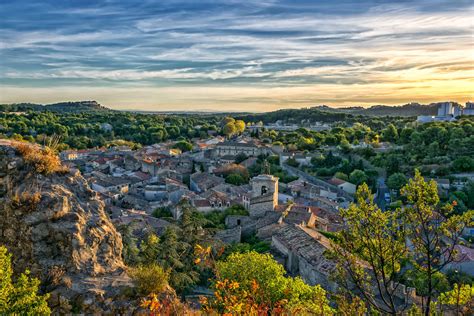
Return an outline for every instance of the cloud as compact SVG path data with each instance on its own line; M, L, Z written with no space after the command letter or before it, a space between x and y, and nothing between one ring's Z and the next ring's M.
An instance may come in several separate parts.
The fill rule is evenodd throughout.
M428 90L440 97L452 99L454 95L467 99L473 96L472 80L473 72L472 18L473 6L470 1L381 1L316 1L189 1L135 1L60 2L54 1L31 2L22 0L0 4L0 12L8 12L0 25L0 82L9 87L4 93L41 86L44 90L67 86L85 92L94 86L113 89L118 85L125 90L141 86L151 89L173 86L178 90L196 86L204 87L211 92L224 86L249 91L245 99L268 104L295 104L330 100L331 95L322 94L319 90L333 91L335 102L363 102L363 98L378 103L387 103L400 99L399 89L403 89L406 102L429 94ZM228 98L218 93L215 99L230 104L241 96L230 90ZM274 94L275 89L291 89L303 93ZM200 100L182 99L177 93L176 101L198 105ZM16 96L6 95L5 100L12 100ZM374 87L381 89L379 94L373 91ZM55 90L64 93L67 88ZM348 94L342 99L340 93Z

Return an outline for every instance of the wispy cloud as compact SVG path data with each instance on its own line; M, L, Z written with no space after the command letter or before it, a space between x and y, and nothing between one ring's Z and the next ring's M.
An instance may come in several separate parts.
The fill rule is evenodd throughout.
M63 2L51 1L34 2L23 0L0 4L0 11L4 18L0 23L0 101L7 102L36 100L20 100L26 94L13 92L43 89L50 100L65 99L66 95L57 95L73 88L89 98L86 93L104 97L110 105L122 105L126 101L130 105L183 106L225 106L252 109L258 104L265 106L305 106L314 103L346 104L395 103L437 98L467 100L474 96L473 81L474 75L473 18L474 9L471 1L348 1L224 1L211 0L195 1L134 1ZM163 89L170 86L177 91L195 89L188 99L181 93L167 95L166 100L148 99L149 91ZM123 92L140 86L147 91L145 96L134 92L134 100L116 93L97 92L96 87L113 90L119 84ZM203 89L207 95L201 96L196 89ZM234 89L247 92L238 94Z

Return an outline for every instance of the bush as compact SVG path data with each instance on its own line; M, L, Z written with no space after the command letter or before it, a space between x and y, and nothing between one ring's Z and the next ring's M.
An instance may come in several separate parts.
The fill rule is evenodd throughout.
M139 294L145 296L152 294L158 294L163 292L168 286L169 275L169 271L165 271L162 267L155 263L145 265L141 265L135 268L130 268L129 274L133 281L136 287Z
M16 145L15 148L20 154L23 158L26 163L34 168L36 172L43 174L49 174L57 172L63 172L67 170L67 168L61 165L61 162L58 156L48 147L41 147L22 143Z
M27 271L21 274L15 283L12 282L12 275L11 256L5 247L0 246L0 315L49 315L51 312L47 304L48 295L37 295L40 283L38 279L29 277L29 272Z
M172 213L169 208L165 207L158 207L160 208L156 208L153 212L152 215L157 218L168 218L173 217Z
M239 186L247 183L246 179L241 175L237 173L234 173L227 175L225 179L225 182L233 185Z
M295 158L289 158L288 160L287 158L286 164L292 167L298 168L300 164L299 164Z
M225 218L230 215L237 215L248 216L249 214L248 212L243 206L239 205L234 205L230 207L223 211L217 211L219 210L209 212L204 215L205 219L210 223L206 226L209 227L224 229L225 227L224 222L225 224Z
M179 149L183 152L189 151L193 149L193 145L190 143L184 140L180 140L182 141L179 141L172 147L175 148Z
M342 180L347 181L349 180L348 175L342 172L336 172L334 176L335 177Z

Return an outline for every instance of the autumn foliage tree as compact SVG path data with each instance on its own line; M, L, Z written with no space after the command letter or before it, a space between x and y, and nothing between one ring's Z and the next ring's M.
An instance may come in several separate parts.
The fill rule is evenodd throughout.
M225 136L230 137L236 134L240 134L244 132L246 125L244 121L240 120L235 120L235 119L231 117L227 117L223 119L222 124L222 131Z
M215 297L202 299L203 308L206 313L258 315L265 314L273 314L277 315L296 314L330 315L335 312L329 305L325 290L318 285L314 286L307 285L301 278L286 277L284 267L274 260L270 254L260 254L253 251L244 253L233 253L223 261L216 261L215 266L215 272L216 278L213 284ZM210 255L211 249L201 247L197 253ZM200 257L197 262L202 262Z

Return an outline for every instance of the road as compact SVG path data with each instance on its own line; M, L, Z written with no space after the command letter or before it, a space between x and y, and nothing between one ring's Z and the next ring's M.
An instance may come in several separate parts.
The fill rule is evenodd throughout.
M385 179L383 177L379 177L377 180L377 193L375 199L375 203L383 210L385 210L389 203L385 200L385 194L390 192L389 189L385 183Z

